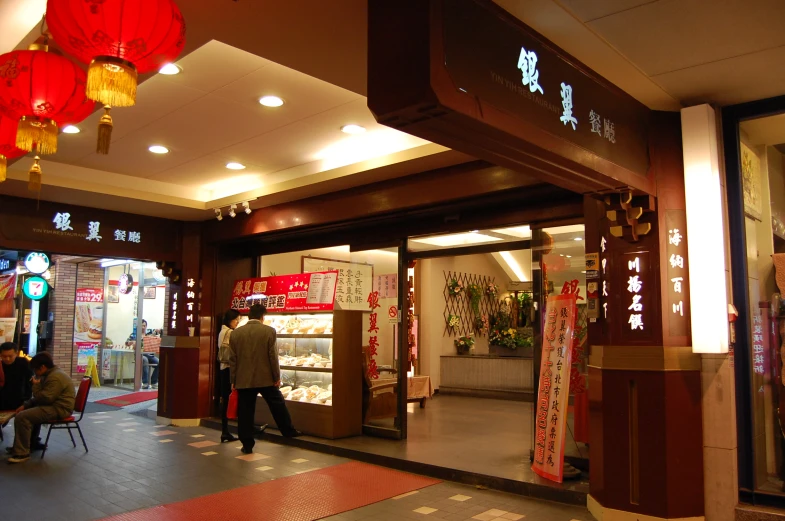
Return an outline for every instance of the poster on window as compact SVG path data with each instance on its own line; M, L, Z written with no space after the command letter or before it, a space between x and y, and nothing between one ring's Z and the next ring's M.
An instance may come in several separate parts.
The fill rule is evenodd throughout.
M338 271L338 276L335 295L335 309L367 311L367 297L373 286L373 265L353 262L312 257L302 257L302 273L326 271Z
M0 275L0 300L10 300L15 298L16 292L17 279L17 275L14 271L14 273L4 275Z
M573 333L577 309L575 293L548 296L546 307L539 386L537 393L536 410L536 430L535 437L533 471L542 477L559 483L563 482L564 457L569 401Z
M74 342L96 342L100 343L103 335L103 288L77 288L75 302L74 333Z
M336 297L336 285L339 273L332 271L327 272L295 274L247 279L240 279L235 281L230 307L244 313L249 311L250 306L256 303L265 303L268 312L319 311L333 311Z
M94 364L97 364L98 343L84 342L74 342L77 350L77 364L76 373L86 373L91 357Z

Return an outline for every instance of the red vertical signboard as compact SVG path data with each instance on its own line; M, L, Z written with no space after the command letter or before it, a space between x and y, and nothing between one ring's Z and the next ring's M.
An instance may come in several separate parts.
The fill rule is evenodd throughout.
M572 341L576 315L576 295L571 293L552 296L547 299L545 328L543 334L542 356L538 394L536 404L536 433L535 438L533 471L542 477L558 482L563 482L564 450L567 426L572 348Z

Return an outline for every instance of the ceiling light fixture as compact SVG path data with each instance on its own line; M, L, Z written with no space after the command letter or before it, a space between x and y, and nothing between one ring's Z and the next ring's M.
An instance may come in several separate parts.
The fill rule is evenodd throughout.
M80 133L80 129L77 127L73 125L68 125L64 127L63 126L62 132L66 134L76 134Z
M250 207L249 202L245 201L247 202L243 202L242 205L246 214L250 215L252 211Z
M169 152L169 148L159 145L152 145L147 149L151 152L157 154L165 154Z
M348 134L360 134L366 132L366 128L362 126L355 124L348 124L341 127L341 131Z
M179 66L172 63L167 63L160 68L158 72L164 75L176 75L183 71Z
M226 168L232 170L241 170L246 168L246 166L240 163L236 162L230 162L226 164Z
M216 215L216 219L220 222L223 218L223 216L220 208L215 208L214 210Z
M583 238L581 237L576 237L575 236L574 241L583 241Z
M258 102L264 106L273 108L282 106L284 103L283 99L277 96L268 95L260 98Z
M228 214L229 216L233 218L236 217L236 213L237 205L235 204L231 204L230 207Z

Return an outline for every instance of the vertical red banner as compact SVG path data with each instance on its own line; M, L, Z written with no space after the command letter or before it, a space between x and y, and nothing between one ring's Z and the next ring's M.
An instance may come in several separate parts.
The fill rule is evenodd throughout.
M572 352L571 348L577 308L575 293L551 296L547 299L539 385L536 406L536 427L534 445L534 462L531 469L542 477L561 483L563 479L564 459L564 448L566 438Z

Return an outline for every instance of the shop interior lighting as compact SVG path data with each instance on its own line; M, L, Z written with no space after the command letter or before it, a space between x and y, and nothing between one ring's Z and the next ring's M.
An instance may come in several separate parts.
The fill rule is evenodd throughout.
M505 262L517 277L518 281L527 281L523 271L520 265L509 251L501 251L499 253Z
M581 237L576 237L572 240L577 241L583 241L583 238Z
M242 205L246 214L250 215L252 211L250 207L249 202L245 201L247 202L243 202Z
M220 208L215 208L214 210L216 217L217 220L220 221L223 219L223 216Z
M230 204L228 215L233 218L236 217L236 212L237 206L236 204L232 204L231 206Z
M365 127L355 124L348 124L341 127L341 131L347 134L360 134L366 132Z
M63 126L62 132L66 134L76 134L80 133L80 129L77 127L73 125L68 125L64 127Z
M115 266L123 265L131 263L132 261L127 259L123 260L119 259L106 259L101 261L100 268L105 268Z
M232 170L242 170L246 168L246 166L240 163L236 162L230 162L226 164L226 168Z
M434 236L411 239L414 242L418 242L441 247L458 246L491 242L502 241L503 239L479 233L459 233L454 234Z
M494 229L491 231L498 234L505 235L525 239L531 238L531 228L527 225L522 226L512 227L500 229Z
M168 148L161 145L152 145L147 149L151 152L155 154L165 154L169 152Z
M159 73L165 75L176 75L183 71L179 66L171 63L169 63L164 65L159 69Z
M260 98L259 101L260 104L266 107L274 108L282 106L284 103L283 99L277 96L268 95Z

